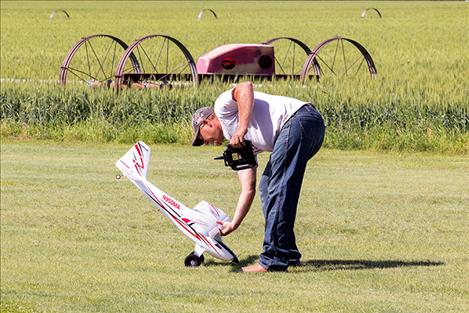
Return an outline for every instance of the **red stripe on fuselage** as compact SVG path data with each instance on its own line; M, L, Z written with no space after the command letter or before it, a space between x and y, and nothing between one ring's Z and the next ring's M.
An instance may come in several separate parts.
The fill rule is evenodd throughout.
M193 232L192 228L188 229L189 226L181 222L179 219L175 217L165 208L165 204L158 199L158 198L148 186L146 185L148 190L150 191L154 198L153 200L163 209L168 213L171 218L179 224L194 237L199 240L201 239L198 233L194 232Z
M209 242L211 241L209 241L202 235L200 235L204 240L207 244L208 243L216 252L216 248Z
M180 225L190 234L197 239L197 240L202 241L207 244L211 247L216 251L216 247L213 246L206 238L206 237L201 234L197 233L193 228L186 224L182 222L177 218L172 215L165 207L165 204L158 199L158 198L149 187L145 184L147 188L151 193L154 198L153 200L163 209L165 210L172 219Z

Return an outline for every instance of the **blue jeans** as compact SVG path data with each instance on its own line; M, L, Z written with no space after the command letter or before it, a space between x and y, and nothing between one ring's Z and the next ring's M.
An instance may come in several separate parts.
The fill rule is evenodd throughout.
M294 230L294 225L301 186L307 162L320 148L324 139L325 129L323 119L317 110L311 105L305 105L296 112L283 126L275 142L274 147L260 181L260 195L265 221L265 234L263 246L263 251L260 255L259 263L265 268L272 270L286 270L290 259L300 260L301 254L296 245Z

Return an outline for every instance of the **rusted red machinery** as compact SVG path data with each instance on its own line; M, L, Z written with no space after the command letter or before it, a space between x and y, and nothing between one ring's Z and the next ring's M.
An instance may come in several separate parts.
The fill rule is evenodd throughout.
M373 59L364 46L354 40L339 36L323 41L312 49L298 39L290 37L277 37L259 44L229 44L220 46L200 56L196 62L187 48L178 40L168 35L156 34L141 37L129 45L115 36L104 34L94 34L80 39L69 51L60 68L60 83L64 85L77 82L87 84L93 87L104 86L114 87L117 91L130 86L138 88L160 88L180 86L196 86L203 80L209 79L213 80L236 81L241 78L274 80L279 79L296 79L303 83L309 80L319 81L323 77L329 75L340 77L366 75L373 78L377 73Z

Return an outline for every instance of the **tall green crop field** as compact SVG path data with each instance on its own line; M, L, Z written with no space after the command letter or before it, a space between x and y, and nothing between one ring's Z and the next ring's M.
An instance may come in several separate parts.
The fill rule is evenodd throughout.
M469 152L469 79L469 36L467 31L469 3L463 2L264 2L222 2L98 1L94 2L64 1L27 2L1 1L1 117L3 138L42 138L60 140L108 141L129 142L139 138L154 142L176 142L187 143L190 136L189 118L192 111L202 105L211 105L218 94L232 85L219 82L204 82L197 88L174 88L170 91L127 91L118 98L112 90L96 90L77 85L56 86L60 65L71 47L83 36L98 33L112 34L129 44L136 39L148 34L165 34L182 41L195 59L219 45L231 43L259 43L278 36L296 37L312 48L324 40L339 35L356 40L368 50L374 59L378 72L375 79L364 76L341 79L326 75L320 82L310 81L303 85L296 81L257 82L256 90L300 98L315 103L326 119L328 127L325 146L345 149L368 148L380 149L459 152ZM218 20L206 15L200 22L196 16L204 8L211 8L218 14ZM370 7L378 8L382 14L382 19L369 12L365 18L360 17L362 10ZM70 15L69 20L59 14L49 21L50 12L64 8Z

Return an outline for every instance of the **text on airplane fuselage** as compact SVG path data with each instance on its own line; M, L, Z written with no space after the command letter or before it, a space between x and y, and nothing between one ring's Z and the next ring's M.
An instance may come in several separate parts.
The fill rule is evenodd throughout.
M179 211L180 209L180 204L176 202L176 201L165 195L163 195L163 200L172 206L176 207Z

